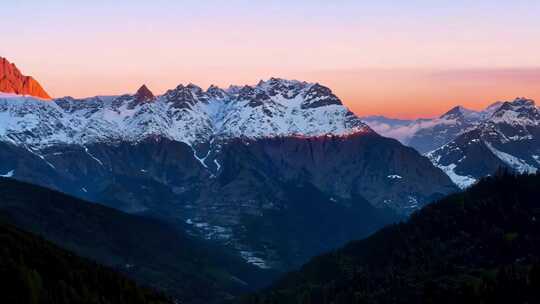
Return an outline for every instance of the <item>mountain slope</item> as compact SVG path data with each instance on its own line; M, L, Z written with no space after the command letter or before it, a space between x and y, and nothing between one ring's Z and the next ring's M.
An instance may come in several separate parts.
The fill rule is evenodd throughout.
M350 135L346 137L292 138L272 138L256 141L241 142L226 146L223 150L225 159L234 159L238 162L250 162L252 156L268 172L272 172L277 175L276 179L292 181L302 180L309 181L325 192L333 194L337 198L349 198L355 195L363 197L376 207L389 208L406 213L416 209L425 203L439 198L452 191L453 187L439 171L433 169L428 160L409 148L405 148L396 141L382 137L374 133ZM234 154L251 156L249 158L235 159Z
M452 195L415 213L409 221L383 229L365 240L353 242L342 249L314 259L299 270L286 276L270 289L245 299L244 303L476 303L537 303L540 299L540 207L540 175L518 176L504 174L485 179L463 193Z
M434 164L442 169L461 187L469 186L481 177L492 174L500 168L508 168L520 173L535 173L540 167L540 111L532 100L519 98L511 102L506 102L488 119L470 131L466 132L447 144L436 150L429 153L428 156Z
M102 303L171 303L173 302L151 290L139 287L133 282L113 270L77 256L70 252L59 248L47 241L34 235L17 229L0 221L0 238L2 242L2 250L0 250L0 283L2 287L2 302L9 303L85 303L91 301Z
M227 298L257 287L267 275L248 265L225 250L195 240L170 226L157 221L123 213L97 204L88 203L51 190L12 180L0 178L0 218L21 228L43 236L47 239L82 256L87 257L118 269L141 282L167 292L185 303L208 303Z
M36 236L17 229L0 221L0 238L2 242L2 250L0 250L0 283L2 287L1 299L5 303L91 303L136 303L145 304L171 303L173 302L153 291L139 287L133 282L112 270L75 255L56 246Z
M53 149L40 152L47 162L27 150L9 145L0 150L0 170L2 174L12 172L16 179L30 180L126 211L159 217L182 226L187 222L190 233L230 246L238 252L251 252L267 262L267 267L285 269L306 261L306 249L310 256L338 246L351 239L365 236L395 219L394 213L408 214L425 204L455 190L453 184L441 171L434 168L429 161L410 148L404 148L396 141L378 136L378 134L356 136L308 138L274 138L255 140L233 140L222 143L204 153L197 153L188 144L162 139L147 140L134 144L126 143L113 145L63 146L61 150ZM276 256L273 251L282 244L278 238L265 245L269 249L260 252L260 243L266 236L262 235L257 238L247 238L243 220L257 218L263 223L269 214L276 212L285 216L292 211L291 206L302 206L307 214L315 214L319 205L313 205L288 187L290 185L310 185L325 198L324 205L334 211L321 214L317 219L328 222L328 231L332 230L330 223L339 223L344 232L340 237L330 234L323 246L305 247L300 253L282 252ZM356 218L337 216L348 211L367 209L378 215L370 217L361 214ZM267 222L269 234L280 225L280 221ZM316 230L307 230L312 239L323 238ZM296 230L303 229L302 222L293 222Z
M16 66L8 61L4 58L0 56L0 93L5 93L21 95L25 95L32 96L44 99L50 99L50 97L41 86L35 79L29 76L25 76L20 72Z

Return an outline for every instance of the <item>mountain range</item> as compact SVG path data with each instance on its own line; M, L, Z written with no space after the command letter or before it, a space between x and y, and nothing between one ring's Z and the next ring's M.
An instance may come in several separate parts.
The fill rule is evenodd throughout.
M503 103L499 101L494 103L480 111L476 111L467 109L462 106L456 106L451 109L439 117L428 119L418 119L412 120L387 118L383 116L372 116L362 117L362 120L381 135L397 139L404 144L413 147L421 153L426 153L436 149L456 138L460 134L476 126L491 116Z
M459 106L452 109L438 118L412 121L400 120L394 120L383 117L371 117L364 120L373 128L383 134L393 137L425 154L435 165L443 170L459 187L463 188L471 185L480 178L494 173L501 168L507 168L520 173L535 173L540 167L540 146L539 142L540 112L534 101L524 98L517 98L512 101L494 103L482 111L472 111Z
M482 177L492 174L500 168L507 168L519 173L536 173L540 167L540 111L532 100L519 98L511 102L505 102L488 118L475 127L461 134L445 145L427 154L434 164L445 171L456 183L462 187L469 186Z
M78 99L67 97L45 101L28 96L5 94L0 97L0 174L51 188L128 212L154 217L173 224L195 236L229 246L245 260L259 267L285 270L299 265L315 254L334 248L350 240L366 236L388 223L395 221L434 200L457 190L451 180L425 157L395 140L380 136L343 105L330 89L319 84L273 78L253 86L232 86L226 89L210 86L206 91L195 85L180 85L156 97L145 85L133 94ZM286 241L278 232L287 227Z

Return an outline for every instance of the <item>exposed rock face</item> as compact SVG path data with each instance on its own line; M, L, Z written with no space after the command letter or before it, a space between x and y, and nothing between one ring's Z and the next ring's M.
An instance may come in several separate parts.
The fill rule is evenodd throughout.
M146 85L142 85L138 90L135 95L137 101L140 102L146 102L151 100L155 98L154 94L150 91Z
M146 85L142 85L133 96L129 96L129 95L122 96L122 99L130 100L130 101L127 108L131 110L135 108L139 105L146 103L150 103L154 101L156 99L154 95L148 88Z
M22 95L28 95L44 99L49 99L51 98L48 94L35 79L30 76L26 76L22 74L14 64L10 63L7 59L0 57L0 92L7 93Z

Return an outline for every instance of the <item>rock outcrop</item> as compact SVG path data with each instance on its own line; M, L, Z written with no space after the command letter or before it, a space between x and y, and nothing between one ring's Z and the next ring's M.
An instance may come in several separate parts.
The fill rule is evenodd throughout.
M28 95L44 99L49 99L51 98L48 94L35 79L30 76L23 75L15 65L16 64L11 63L6 59L0 56L0 92L7 93L22 95Z
M142 85L138 90L135 95L137 101L140 102L147 102L154 99L155 98L154 94L150 91L146 85Z

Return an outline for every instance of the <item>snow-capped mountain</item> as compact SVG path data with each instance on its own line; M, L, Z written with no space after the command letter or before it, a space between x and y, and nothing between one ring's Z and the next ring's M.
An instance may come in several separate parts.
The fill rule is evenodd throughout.
M403 120L390 119L382 116L373 116L362 119L373 129L381 135L397 139L404 144L413 147L422 153L428 152L440 147L454 139L461 134L476 126L488 118L501 106L502 102L496 102L481 111L473 111L460 106L455 107L439 117L431 119Z
M327 88L317 84L277 79L271 79L254 86L245 86L239 89L222 90L214 86L205 91L195 85L179 86L156 98L144 85L136 94L111 97L96 97L84 99L62 98L46 103L30 97L0 95L0 113L2 120L0 127L0 135L4 140L38 149L52 145L65 144L83 145L119 141L137 142L150 137L161 137L193 145L209 142L214 139L241 138L250 139L285 136L313 136L334 135L339 136L372 131L344 106L338 98Z
M443 146L427 154L434 164L445 171L457 185L463 188L469 186L481 177L492 174L501 167L506 168L522 173L535 173L540 167L540 111L532 100L517 97L513 102L503 102L493 114L477 126L469 130Z
M450 179L426 158L395 140L380 136L346 108L330 89L319 84L273 78L253 86L233 86L227 89L212 86L206 90L194 85L180 85L156 97L145 85L134 94L76 99L68 97L48 101L6 94L0 96L0 174L46 186L130 212L143 213L172 222L196 235L224 243L236 250L244 259L260 267L287 268L303 262L311 256L362 236L395 219L395 214L409 214L427 203L456 190ZM283 235L294 246L284 246Z

